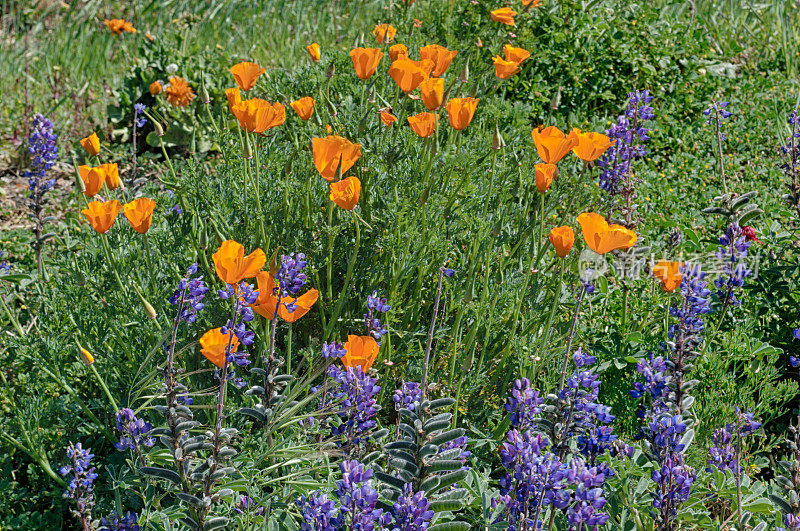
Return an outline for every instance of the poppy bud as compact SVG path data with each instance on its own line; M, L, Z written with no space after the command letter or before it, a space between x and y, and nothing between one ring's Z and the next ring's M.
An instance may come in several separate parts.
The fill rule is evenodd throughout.
M153 120L152 122L154 127L155 132L158 137L163 137L164 133L163 127L161 125L158 121Z
M249 141L246 141L244 146L243 157L248 160L252 159L253 157L251 150Z
M469 65L467 60L459 76L459 80L463 83L467 83L469 80Z
M205 104L209 104L210 102L210 96L204 84L203 86L202 84L200 93L201 103Z
M325 74L327 79L331 79L335 74L335 64L331 63L327 69Z
M81 353L83 357L84 361L86 365L90 365L94 363L96 361L95 360L93 356L89 351L82 347L79 347Z
M499 131L497 124L495 124L495 128L492 139L492 144L491 148L494 150L498 150L505 147L506 144Z
M141 299L146 313L148 317L149 318L154 320L156 319L158 315L154 308L152 306L143 296Z
M470 351L465 357L462 363L461 369L463 373L469 372L472 367L474 359L474 351Z

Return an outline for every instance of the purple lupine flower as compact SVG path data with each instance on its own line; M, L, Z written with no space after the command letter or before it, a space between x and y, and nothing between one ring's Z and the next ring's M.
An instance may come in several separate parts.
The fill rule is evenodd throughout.
M255 338L255 333L247 329L246 323L253 321L255 315L251 307L258 299L259 293L249 283L241 282L235 289L233 285L228 285L226 289L218 291L218 296L224 300L234 297L234 320L229 319L221 328L221 332L226 335L231 329L243 345L253 345ZM230 354L229 362L236 361L237 365L242 366L251 363L246 358L248 354L244 351Z
M185 277L180 280L177 288L169 300L170 304L179 308L179 312L178 319L190 323L195 322L197 313L204 308L203 298L209 289L204 282L202 276L193 277L197 272L199 264L195 263L188 268Z
M454 276L455 272L456 271L450 268L443 267L443 272L446 277L451 278Z
M393 531L423 531L428 529L430 521L434 515L434 511L428 509L430 505L423 491L414 492L411 484L406 483L402 493L392 507L392 514L394 517L394 523L391 529Z
M58 149L56 145L57 137L53 131L53 123L42 115L37 113L33 116L32 131L28 138L28 151L31 156L30 166L29 170L24 172L24 176L28 178L30 194L30 208L35 211L41 207L42 195L55 185L55 179L46 179L46 174L55 164Z
M776 531L800 531L800 517L790 513L784 516L784 524L787 528L777 528Z
M337 514L336 505L334 501L328 499L326 495L317 491L307 497L303 495L295 501L296 505L300 508L303 520L300 526L301 531L335 531L338 529L332 524Z
M726 141L726 136L721 131L721 127L725 120L733 114L725 109L730 105L726 100L721 102L714 102L706 109L701 113L708 118L706 122L709 125L714 125L717 129L720 143Z
M341 358L346 354L346 350L342 344L338 342L324 342L322 348L322 354L323 358L330 359Z
M367 298L367 313L364 314L364 321L369 333L375 338L379 346L381 345L381 338L389 331L386 327L382 325L377 315L379 313L387 313L391 308L387 303L387 299L379 297L376 289Z
M681 306L673 306L670 310L670 315L678 319L678 324L671 324L668 333L668 338L684 342L687 350L696 349L702 340L701 335L705 328L705 324L703 320L703 315L710 312L708 297L711 293L707 288L707 282L699 264L694 266L685 264L679 269L682 276L681 289Z
M390 525L392 521L391 515L376 507L379 495L372 485L372 470L355 460L348 460L340 463L339 467L343 478L337 482L334 492L340 500L340 514L331 522L341 529L349 529L371 531Z
M328 375L333 381L335 386L323 397L327 403L320 405L319 409L323 410L334 404L338 404L337 415L340 421L340 425L331 427L331 434L341 439L336 442L347 456L356 447L367 440L370 432L377 424L375 417L379 409L376 399L381 387L377 385L377 378L371 378L358 368L348 367L339 368L333 365L328 368Z
M649 140L649 129L644 127L644 122L651 120L655 117L653 108L649 105L653 99L648 90L631 92L624 115L619 116L616 124L606 131L607 136L616 141L597 161L597 165L603 169L599 179L600 188L606 192L611 198L621 193L627 193L625 180L630 176L632 161L644 157L647 153L642 145Z
M440 448L440 453L455 449L459 449L461 452L456 459L461 461L463 465L471 457L472 453L466 449L469 441L467 436L463 435L441 445Z
M712 445L709 450L711 458L708 463L724 473L730 471L735 475L740 474L739 463L739 459L737 455L737 444L741 439L757 430L761 427L761 423L754 421L754 417L753 413L743 413L737 409L736 412L737 418L737 422L725 424L725 427L717 429L712 436Z
M277 293L273 294L279 297L283 297L296 296L299 291L307 282L307 277L302 271L307 264L304 253L292 253L289 255L281 255L281 266L275 277L276 287ZM285 304L287 310L291 313L296 309L296 305L293 301Z
M94 456L90 449L84 449L80 442L74 445L70 443L66 450L66 454L71 463L58 469L58 473L63 477L69 476L67 488L63 492L63 497L74 501L77 507L71 511L83 522L91 523L91 510L94 504L94 480L99 476L91 462Z
M114 444L118 451L133 450L139 451L140 446L152 447L155 443L155 438L146 435L152 430L152 425L148 422L136 417L134 411L129 408L122 408L116 415L116 427L118 431L122 433L120 441Z
M141 128L147 123L147 119L143 115L147 108L145 104L140 103L136 103L134 106L134 121L137 128Z
M541 415L542 409L541 407L544 402L538 391L531 388L530 381L526 378L515 380L511 392L504 407L505 410L510 413L511 425L515 428L522 431L526 431L533 426L533 421Z
M6 274L10 272L11 266L5 260L0 261L0 271L4 271ZM2 259L4 252L0 250L0 259Z
M139 531L139 526L137 523L137 514L133 512L127 512L124 516L120 516L116 511L113 511L106 517L101 518L101 526L100 531Z
M724 305L738 306L740 302L735 295L735 288L743 286L745 278L749 277L753 272L746 267L745 261L751 244L747 239L740 226L734 221L720 238L720 248L716 253L716 257L723 263L722 276L715 281L715 285L718 289L717 295Z
M176 204L169 209L168 210L168 214L172 214L173 213L178 216L182 215L183 211L179 204Z
M404 408L415 412L421 400L422 393L420 384L415 382L403 382L401 388L396 390L393 395L392 398L396 411Z

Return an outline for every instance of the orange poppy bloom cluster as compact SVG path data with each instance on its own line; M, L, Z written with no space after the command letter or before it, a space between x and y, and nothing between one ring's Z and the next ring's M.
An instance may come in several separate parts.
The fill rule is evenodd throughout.
M119 175L119 171L117 163L104 164L94 167L86 165L82 165L78 167L79 176L84 185L84 189L83 193L88 197L94 197L102 188L105 185L108 190L114 190L120 187L121 183Z
M530 52L523 48L516 47L506 44L503 48L504 57L494 56L493 61L495 72L495 76L500 79L507 79L519 72L522 63L532 56Z
M682 284L682 276L680 270L684 263L680 262L661 260L652 268L652 273L661 283L661 289L666 292L673 292Z
M307 50L313 62L319 62L321 58L321 51L319 43L312 43L306 47Z
M163 88L163 92L168 102L173 106L182 108L188 106L196 96L188 82L182 77L171 77L168 84Z
M578 129L574 129L567 135L553 125L542 129L534 129L531 134L539 156L543 162L535 165L535 178L537 190L541 193L547 192L557 172L556 164L571 151L579 158L585 162L593 162L615 143L607 135L592 132L584 133Z
M504 25L515 26L515 18L518 13L512 9L508 7L504 7L502 8L496 9L490 12L490 16L493 21L499 22Z
M240 62L231 67L230 71L234 78L239 88L246 91L252 89L255 85L259 76L265 72L266 70L253 62Z
M242 129L250 133L255 133L262 134L267 130L283 124L286 118L285 111L285 107L280 103L272 103L259 98L251 98L253 99L235 101L230 109L233 114L237 119L239 124Z
M576 219L581 226L583 238L589 248L594 252L602 255L617 249L628 249L636 243L638 236L631 230L617 224L608 224L602 216L596 213L582 213ZM568 226L560 226L552 229L549 236L549 240L555 249L558 257L564 258L568 255L574 245L575 237L573 229Z
M107 27L113 35L119 35L124 32L132 33L136 33L136 30L131 23L126 21L122 19L105 19L104 22Z
M336 181L339 176L343 177L348 170L352 168L361 155L361 145L337 135L329 135L323 138L312 138L312 156L315 167L321 176L329 182L330 192L329 196L330 200L340 207L347 210L353 210L357 204L360 196L361 182L357 177L352 176Z
M376 41L380 44L386 43L390 43L393 41L397 31L394 27L389 24L381 24L375 26L372 33L376 37Z
M118 200L98 201L92 201L81 212L95 231L102 234L108 232L113 225L119 212L124 209L124 215L133 229L140 234L144 234L149 230L152 223L152 218L156 202L148 198L138 198L122 206Z
M362 372L367 372L372 366L376 360L379 349L377 342L372 336L364 336L348 335L348 339L344 346L346 353L342 358L342 362L346 367L355 368L360 368Z

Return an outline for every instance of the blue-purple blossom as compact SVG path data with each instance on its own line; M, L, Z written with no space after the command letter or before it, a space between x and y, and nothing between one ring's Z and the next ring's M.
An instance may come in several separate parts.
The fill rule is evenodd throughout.
M147 434L152 430L152 425L142 419L137 418L133 410L129 408L122 408L116 415L116 427L118 431L122 433L120 441L114 444L118 451L133 450L139 451L140 446L152 447L155 443L155 439Z
M720 249L716 252L716 256L722 263L722 276L715 281L715 285L718 289L717 295L724 305L738 306L740 302L735 295L735 289L743 286L745 278L749 277L753 272L746 267L745 261L751 244L746 237L741 227L734 221L720 238Z
M5 260L0 261L0 271L2 271L6 273L10 273L11 266ZM2 259L4 252L0 250L0 259Z
M91 462L94 456L90 449L84 449L80 442L74 445L70 443L66 450L66 456L70 461L68 465L59 468L58 472L63 477L67 478L67 488L63 492L63 497L75 501L76 509L72 511L83 521L91 521L91 510L94 504L94 481L98 476Z
M334 359L343 357L347 352L345 348L342 343L336 342L324 342L322 348L322 354L323 358L330 359Z
M340 529L350 529L364 531L372 531L390 525L392 521L392 516L381 509L376 508L379 496L378 492L372 485L372 470L355 460L348 460L340 463L339 467L343 478L336 482L336 488L334 492L340 501L339 515L332 522Z
M56 145L57 137L53 130L53 123L42 115L37 113L33 118L31 126L32 130L28 138L28 151L31 157L29 170L24 172L24 176L28 178L30 194L30 207L34 210L41 205L42 195L55 185L55 179L46 179L46 175L55 163L58 149Z
M397 411L404 408L415 412L421 400L422 392L420 384L415 382L403 382L402 386L393 393L392 400Z
M685 264L679 268L682 276L681 289L681 306L673 306L670 310L670 315L678 320L677 324L671 324L668 333L668 337L674 340L677 348L681 348L686 352L693 350L700 344L705 326L703 315L710 312L710 308L708 298L711 292L707 288L707 283L704 279L706 274L701 269L701 265L693 265Z
M139 526L137 523L137 514L133 512L128 512L121 516L115 511L113 511L106 517L101 518L101 523L100 531L139 531Z
M331 427L331 434L341 439L336 442L343 450L347 454L368 438L370 432L377 424L375 417L379 409L376 399L381 387L377 385L377 378L371 378L358 368L348 367L339 368L333 364L328 370L328 375L334 383L333 388L325 396L326 404L320 404L321 410L332 404L338 404L337 413L340 423Z
M649 141L649 131L643 123L655 117L651 103L653 99L648 90L629 92L629 99L624 115L619 116L616 124L605 132L615 143L597 160L597 164L602 170L599 180L600 187L612 198L621 193L626 193L627 181L630 176L632 161L644 157L647 153L642 145Z
M202 276L193 277L197 272L198 268L198 264L194 263L188 268L185 277L180 280L177 288L169 300L170 304L179 308L179 312L178 319L192 324L196 319L196 314L204 308L203 298L209 289L204 282Z
M511 392L504 407L507 412L510 413L510 420L513 427L521 431L526 431L532 427L534 420L540 417L544 400L540 395L539 391L535 390L531 387L530 382L527 378L523 378L515 380Z
M392 513L394 520L392 531L423 531L428 529L430 521L434 515L434 511L429 509L430 504L423 491L414 492L411 484L404 484L402 493L392 507Z
M377 314L388 312L391 308L387 303L387 299L379 297L376 289L367 298L367 313L364 314L364 321L369 333L375 338L379 346L381 345L381 338L389 331L386 327L382 325L380 320Z
M134 121L137 128L141 128L147 123L147 119L143 115L147 108L145 104L140 103L136 103L134 106Z
M725 109L730 105L726 100L721 102L713 102L709 107L701 113L708 118L706 122L709 125L713 125L718 128L718 133L720 141L725 141L726 137L719 129L726 119L733 115L733 114Z
M281 297L296 296L299 291L307 282L307 277L302 271L307 264L304 253L292 253L289 255L282 255L280 268L275 276L275 280L278 291L275 295ZM296 307L295 303L287 303L286 307L289 312L293 312Z
M709 451L710 455L709 464L724 472L730 471L735 475L740 474L739 463L739 456L737 456L737 443L740 447L741 439L759 429L761 424L755 421L753 413L743 413L736 408L737 422L729 423L724 427L716 430L712 436L712 445Z
M326 495L317 491L307 497L304 495L300 496L294 503L300 508L303 520L300 525L301 531L336 531L337 529L332 523L338 512L334 501L328 499Z

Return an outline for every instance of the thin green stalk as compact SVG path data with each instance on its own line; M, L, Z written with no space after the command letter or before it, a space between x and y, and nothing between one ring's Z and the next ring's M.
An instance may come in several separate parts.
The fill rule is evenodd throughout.
M111 406L114 412L116 412L120 409L117 404L117 403L110 392L106 384L101 376L96 369L93 363L88 366L92 372L109 400Z
M4 296L0 293L0 301L9 319L17 332L21 336L25 336L25 332L15 314L11 310L6 301Z
M288 325L287 338L287 342L286 367L286 373L291 375L292 371L292 328L293 330L292 324L294 323L289 322Z
M563 277L565 269L563 262L563 259L560 259L560 269L554 289L553 297L553 301L545 326L545 334L539 350L546 348L549 341L552 329L552 320L553 322L555 312L559 304L561 294L563 285Z
M360 226L357 218L354 214L353 218L355 225L356 238L352 253L348 265L343 286L331 316L324 334L326 342L331 334L333 327L337 321L340 314L343 308L349 288L353 280L353 272L360 246Z

